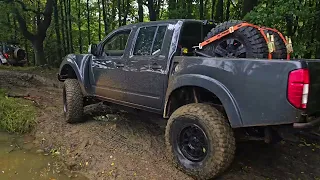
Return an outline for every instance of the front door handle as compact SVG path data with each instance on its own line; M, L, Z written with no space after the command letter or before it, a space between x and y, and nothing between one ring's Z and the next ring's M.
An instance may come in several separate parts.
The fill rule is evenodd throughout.
M124 64L120 63L117 63L115 66L119 68L122 67L124 67Z
M152 64L151 67L151 68L156 70L157 69L161 69L162 67L162 66L155 63L156 64Z

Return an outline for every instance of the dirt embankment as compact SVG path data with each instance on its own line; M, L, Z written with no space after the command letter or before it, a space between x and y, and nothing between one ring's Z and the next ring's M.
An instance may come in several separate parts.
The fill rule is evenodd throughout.
M91 179L192 179L174 168L171 163L167 161L165 154L164 131L164 122L155 123L149 119L124 113L107 114L103 117L95 118L93 114L88 121L80 124L75 124L71 125L66 123L63 118L61 88L56 88L61 85L56 80L47 78L24 74L20 72L0 71L0 88L5 88L15 93L25 94L27 93L34 97L39 110L38 123L37 127L33 133L35 138L34 143L46 151L55 150L59 151L61 159L71 171L79 171ZM320 142L301 139L299 142L284 141L275 145L268 145L263 143L255 142L239 143L237 148L236 158L232 166L220 179L315 179L320 179ZM86 109L86 114L92 114L93 110L104 109L103 105L97 105Z

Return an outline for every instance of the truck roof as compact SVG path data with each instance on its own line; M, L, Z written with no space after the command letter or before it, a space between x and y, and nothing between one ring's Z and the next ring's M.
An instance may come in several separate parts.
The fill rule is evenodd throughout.
M156 21L142 22L126 25L119 27L119 29L125 29L133 27L138 27L146 25L156 25L166 23L177 23L178 21L187 22L197 22L201 23L203 22L202 20L190 19L170 19L168 20L162 20Z

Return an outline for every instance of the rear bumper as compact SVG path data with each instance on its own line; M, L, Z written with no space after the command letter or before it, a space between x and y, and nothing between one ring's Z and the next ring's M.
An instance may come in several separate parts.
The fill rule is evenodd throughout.
M312 128L318 126L320 126L320 117L316 119L309 122L294 123L293 126L294 128L303 129L308 128Z

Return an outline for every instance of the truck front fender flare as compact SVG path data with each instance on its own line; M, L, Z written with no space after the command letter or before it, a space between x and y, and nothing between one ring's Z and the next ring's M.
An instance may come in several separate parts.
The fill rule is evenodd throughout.
M175 90L182 87L187 86L194 86L203 88L209 91L217 96L220 100L227 114L231 127L236 128L236 127L240 127L243 125L239 109L237 104L231 93L229 91L223 84L216 80L207 76L195 74L186 74L188 75L183 75L175 77L169 84L168 89L166 94L164 110L164 117L168 116L167 112L168 112L167 106L171 93Z
M88 75L89 70L88 65L89 59L90 61L89 55L82 56L82 58L76 57L76 55L71 54L67 56L66 56L62 62L61 62L58 75L60 81L61 76L65 67L71 67L77 78L80 84L81 89L84 94L87 94L88 90L86 87L90 87L89 84L89 77L86 76L87 73Z

